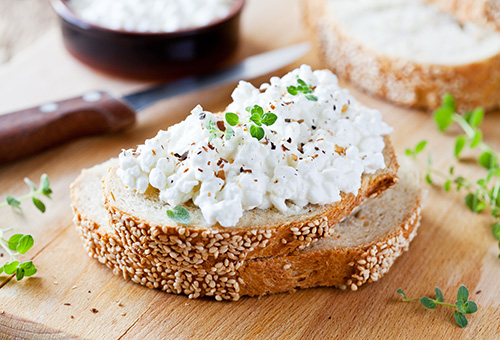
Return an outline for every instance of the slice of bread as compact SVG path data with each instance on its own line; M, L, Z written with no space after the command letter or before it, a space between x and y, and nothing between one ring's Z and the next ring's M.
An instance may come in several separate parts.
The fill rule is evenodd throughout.
M111 168L104 180L104 201L120 239L126 247L140 255L150 255L170 265L186 268L211 268L216 263L226 260L235 265L244 260L260 257L278 256L302 249L323 238L333 235L333 226L347 216L368 197L375 197L397 182L397 161L389 138L385 137L385 145L384 153L386 168L379 170L372 175L363 175L361 187L357 195L343 193L341 202L325 205L309 205L297 213L283 214L274 209L264 210L255 209L246 212L235 227L225 228L219 225L209 226L205 223L199 210L194 206L185 206L191 217L191 223L187 226L177 224L168 218L166 211L169 207L159 200L157 192L151 188L144 194L139 194L126 188L116 173L117 166Z
M451 13L457 17L461 22L473 22L481 26L486 26L496 30L500 30L500 1L484 0L426 0L429 2L434 3L441 9Z
M244 295L251 296L290 291L299 288L322 286L334 286L356 290L364 283L377 280L388 271L396 258L407 249L416 232L420 219L422 193L418 171L405 161L399 171L400 183L379 197L370 199L342 222L335 226L335 236L322 239L302 250L286 255L239 261L234 265L227 259L221 260L208 269L180 268L161 261L150 254L142 256L131 250L116 233L118 226L110 225L109 215L102 202L102 180L114 160L83 171L72 185L74 221L90 256L107 265L114 273L151 288L158 288L170 293L185 294L192 298L212 296L219 300L228 299L237 300Z
M438 107L444 94L449 93L456 97L458 109L464 111L480 106L488 110L500 105L500 48L500 32L478 26L471 23L462 23L448 13L440 11L437 7L422 0L302 0L306 20L311 29L325 64L337 74L340 79L348 80L365 91L379 96L398 104L429 109Z

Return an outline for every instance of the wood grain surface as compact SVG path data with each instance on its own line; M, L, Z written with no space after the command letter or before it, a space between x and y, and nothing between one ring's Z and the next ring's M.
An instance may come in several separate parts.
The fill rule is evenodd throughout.
M500 339L500 270L499 249L490 232L487 216L474 215L464 208L462 195L445 193L438 188L429 187L421 228L409 251L400 258L385 277L354 292L325 288L300 290L292 294L280 294L259 298L244 298L236 302L215 302L209 299L192 300L139 286L112 274L106 267L87 257L73 224L70 206L69 185L82 169L117 155L122 148L133 147L155 134L159 127L165 128L183 119L196 104L201 103L206 109L217 111L229 102L234 84L186 95L159 103L141 113L135 126L125 132L80 140L0 168L0 199L7 194L21 195L27 191L22 178L38 179L43 172L49 175L54 193L52 201L46 200L47 212L41 215L29 202L24 204L24 216L4 208L1 212L1 228L14 227L16 231L33 234L36 246L21 258L34 260L39 272L33 277L17 282L12 277L0 276L0 339L271 339ZM52 29L0 69L0 112L4 113L97 89L105 89L120 93L128 93L149 84L108 77L94 71L71 58L63 47L57 29ZM307 30L302 26L297 0L250 0L244 12L242 40L238 56L242 57L307 39ZM437 132L429 114L397 107L352 89L352 93L364 104L380 109L386 121L394 127L393 142L400 153L425 137L429 142L435 166L445 169L452 163L453 131L445 136ZM418 303L403 303L395 292L401 287L412 297L431 295L436 285L442 289L446 300L453 302L459 284L464 284L471 290L471 298L479 304L479 311L469 317L469 325L463 330L456 326L451 308L427 310ZM497 112L488 114L483 125L485 140L500 150L500 116ZM302 63L309 63L315 68L322 67L315 50L298 62L273 74L280 75ZM456 170L466 176L480 176L484 171L468 161ZM251 82L258 84L269 79L269 75Z

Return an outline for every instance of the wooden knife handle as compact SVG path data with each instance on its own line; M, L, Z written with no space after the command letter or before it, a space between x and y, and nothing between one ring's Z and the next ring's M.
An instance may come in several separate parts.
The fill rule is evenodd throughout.
M60 144L67 141L87 136L119 131L135 123L135 110L124 101L106 92L100 91L86 93L82 96L57 102L44 104L40 106L11 113L0 115L0 163L12 161Z

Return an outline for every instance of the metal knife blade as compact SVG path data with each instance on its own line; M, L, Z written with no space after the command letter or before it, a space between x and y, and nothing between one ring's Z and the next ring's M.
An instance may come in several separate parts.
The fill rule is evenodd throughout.
M310 50L310 43L306 42L296 44L249 57L238 63L227 68L203 75L190 77L124 96L122 99L129 103L137 112L161 100L193 91L242 79L249 79L270 73L272 71L289 64L298 59Z
M282 48L250 57L232 66L203 75L190 77L120 97L116 97L105 91L95 91L78 97L41 105L40 106L0 115L0 164L12 161L81 137L119 131L131 126L135 121L137 112L161 100L189 92L242 79L248 79L267 74L300 58L310 49L310 44L306 42Z

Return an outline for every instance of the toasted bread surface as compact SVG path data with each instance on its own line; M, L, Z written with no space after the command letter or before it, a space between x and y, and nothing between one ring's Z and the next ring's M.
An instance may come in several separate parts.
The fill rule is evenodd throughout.
M215 258L213 266L206 268L194 265L184 266L162 260L160 256L150 253L140 254L128 244L122 241L119 230L126 225L115 225L103 203L102 179L113 165L113 160L83 171L72 185L74 220L88 254L112 269L114 273L151 288L158 288L170 293L184 294L191 298L212 296L219 300L231 299L236 300L245 295L262 295L318 286L334 286L356 290L364 283L377 280L388 271L393 262L408 246L415 234L420 220L422 194L418 172L406 163L400 171L401 182L378 198L371 198L354 213L343 221L333 226L335 236L325 238L284 255L243 259ZM170 257L187 256L170 248ZM140 235L136 229L131 229L134 236L140 243ZM310 232L320 226L313 225Z

